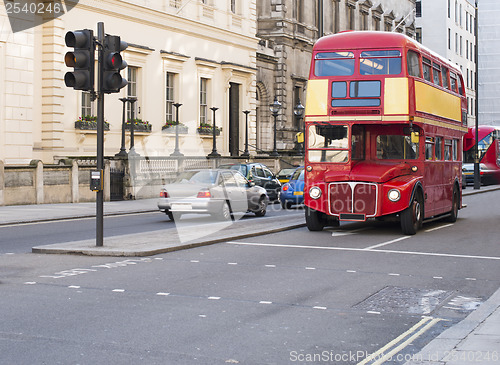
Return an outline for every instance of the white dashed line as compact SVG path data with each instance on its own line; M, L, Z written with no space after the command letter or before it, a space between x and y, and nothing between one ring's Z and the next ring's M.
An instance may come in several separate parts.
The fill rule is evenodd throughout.
M23 284L28 285L34 285L37 283L35 282L26 282Z
M443 277L441 276L434 276L433 279L443 279Z
M192 260L189 262L194 263L198 263L201 261L197 260Z
M358 271L354 270L346 270L347 273L355 273Z
M313 309L326 310L327 308L328 307L318 306L314 306Z
M271 268L275 268L277 266L275 265L265 265L265 267Z
M112 292L118 292L121 293L126 291L123 289L113 289Z
M259 304L272 304L272 302L270 301L260 301Z
M454 225L452 224L449 224L445 225L429 229L423 231L426 232L430 232L434 231L444 228L446 228Z
M68 288L73 289L80 289L80 286L77 286L71 285L69 286L68 287Z
M316 270L316 268L312 267L306 267L305 270Z
M164 292L160 292L156 293L156 295L161 296L166 296L170 295L170 293Z
M389 276L400 276L400 274L396 273L388 273Z
M238 263L232 262L230 262L226 264L230 265L238 265Z
M471 281L475 281L478 279L474 278L465 278L465 280Z
M375 314L380 315L381 313L382 312L374 311L368 311L365 313L371 314Z
M211 296L206 299L213 300L219 300L222 298L220 297Z

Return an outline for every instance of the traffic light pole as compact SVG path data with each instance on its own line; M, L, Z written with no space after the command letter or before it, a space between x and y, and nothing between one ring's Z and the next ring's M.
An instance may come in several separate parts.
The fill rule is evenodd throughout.
M104 94L102 89L103 81L103 49L105 33L104 32L104 23L100 21L97 25L98 36L97 37L97 43L99 47L98 56L98 74L97 97L97 169L101 175L101 179L104 179ZM104 202L104 192L101 188L96 194L96 247L103 247L103 224Z

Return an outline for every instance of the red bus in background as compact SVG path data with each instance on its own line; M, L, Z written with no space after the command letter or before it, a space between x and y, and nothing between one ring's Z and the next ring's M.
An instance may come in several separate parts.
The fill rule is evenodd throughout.
M341 221L364 221L370 218L398 218L404 234L415 234L425 219L442 216L454 222L461 207L462 157L462 139L467 130L467 105L461 72L455 65L403 34L387 32L351 31L320 38L314 46L307 90L305 117L306 130L305 179L305 209L307 228L313 231L321 230L328 225L336 226Z
M481 184L500 184L500 126L482 125L478 127L479 142L478 146L480 169ZM465 184L474 184L475 140L475 128L470 128L464 137L463 156L463 177Z

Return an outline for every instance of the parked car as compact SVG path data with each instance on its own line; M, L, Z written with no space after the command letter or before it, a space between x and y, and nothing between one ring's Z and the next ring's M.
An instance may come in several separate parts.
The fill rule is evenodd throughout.
M289 181L292 174L296 169L296 167L291 167L293 168L284 168L279 171L276 175L279 181L283 184L288 182Z
M290 209L292 205L297 204L302 204L304 199L304 167L300 167L295 169L290 178L289 181L282 186L279 198L283 209Z
M214 169L206 170L193 170L182 172L173 182L166 185L162 188L158 202L158 208L163 211L173 220L174 216L191 213L210 214L223 220L229 220L234 213L241 213L252 212L257 216L265 216L268 202L268 197L265 189L250 182L238 171Z
M255 185L265 188L270 201L278 201L281 184L276 176L266 165L259 163L247 163L245 164L225 164L218 167L221 169L227 169L239 171L245 177L251 182L255 183Z

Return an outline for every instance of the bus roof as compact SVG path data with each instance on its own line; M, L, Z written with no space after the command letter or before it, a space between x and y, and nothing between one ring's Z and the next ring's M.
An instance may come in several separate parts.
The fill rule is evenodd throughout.
M456 73L461 74L460 70L457 66L435 52L427 48L413 39L403 34L395 32L377 31L345 31L339 33L322 37L314 44L313 52L320 51L328 51L333 49L342 50L357 49L396 48L413 48L428 54L438 59L444 64L455 71Z

